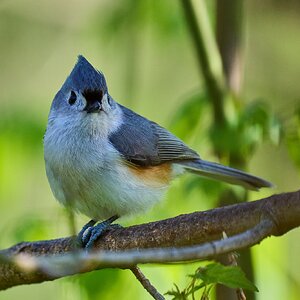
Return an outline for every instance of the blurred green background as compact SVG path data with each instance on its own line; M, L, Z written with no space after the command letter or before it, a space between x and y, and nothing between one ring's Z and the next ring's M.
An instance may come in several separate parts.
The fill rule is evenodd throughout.
M82 54L96 67L102 70L106 76L110 93L118 102L157 122L178 134L205 158L216 160L207 137L206 114L200 122L188 117L194 111L186 108L185 103L193 103L193 97L204 91L205 86L199 75L195 53L179 1L170 0L68 1L0 0L0 88L1 92L0 103L0 248L6 248L18 242L61 237L69 234L68 222L65 210L54 200L47 181L44 168L42 140L47 121L47 116L52 99L75 64L78 54ZM286 131L297 132L292 119L300 104L300 61L300 6L298 1L265 1L253 0L245 2L244 13L245 24L243 57L244 71L241 96L243 103L250 103L256 99L263 99L277 116ZM0 293L0 299L29 299L41 297L45 299L151 299L129 271L113 270L105 270L77 276L36 285L16 287ZM256 283L260 291L256 299L299 299L300 287L300 230L295 230L282 237L267 239L260 245L253 248ZM195 180L190 176L184 176L173 184L165 200L145 215L123 221L122 226L166 218L180 214L214 207L219 185L213 182ZM284 141L277 146L266 140L258 146L249 163L249 171L275 183L277 188L271 191L251 192L250 199L258 199L276 192L292 191L299 188L299 169L289 154ZM159 291L164 292L172 288L173 282L184 288L188 281L187 275L193 272L197 264L178 266L141 266L143 270ZM88 220L85 216L77 216L77 228ZM214 19L214 1L208 1L211 18ZM294 146L294 159L299 152Z

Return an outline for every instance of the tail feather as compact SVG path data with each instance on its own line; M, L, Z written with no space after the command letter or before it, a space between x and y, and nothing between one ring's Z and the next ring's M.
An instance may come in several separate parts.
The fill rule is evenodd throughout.
M263 187L273 187L273 184L263 179L249 174L240 170L235 169L230 167L224 166L220 164L199 159L194 161L182 162L179 164L183 165L186 170L193 173L214 179L223 181L231 184L240 185L248 189L253 190L257 190Z

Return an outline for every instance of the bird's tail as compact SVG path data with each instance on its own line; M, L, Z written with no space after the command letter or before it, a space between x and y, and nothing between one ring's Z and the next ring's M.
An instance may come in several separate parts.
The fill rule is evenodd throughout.
M237 185L240 185L248 189L253 190L257 190L263 187L273 187L272 183L269 182L261 178L254 176L242 171L236 169L212 162L207 161L199 159L199 160L183 162L179 163L188 171L200 175L214 179Z

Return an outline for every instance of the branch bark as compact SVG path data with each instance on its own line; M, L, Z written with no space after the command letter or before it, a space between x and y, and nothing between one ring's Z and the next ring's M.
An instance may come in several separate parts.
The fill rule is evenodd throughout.
M64 276L90 271L107 267L129 268L137 263L186 261L198 258L213 257L220 254L247 247L260 242L264 238L269 235L279 236L300 225L300 191L295 192L276 195L257 201L237 204L202 212L197 212L161 221L124 228L115 228L109 231L95 243L96 253L89 254L81 252L74 252L74 238L70 237L46 241L30 242L24 242L7 249L0 251L0 291L16 285L35 283L51 280ZM229 238L221 241L223 231ZM50 270L55 264L55 273ZM207 243L200 246L194 246L201 243Z

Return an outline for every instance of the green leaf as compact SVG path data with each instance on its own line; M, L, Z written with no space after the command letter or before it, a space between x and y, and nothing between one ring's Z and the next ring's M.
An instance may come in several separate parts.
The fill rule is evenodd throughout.
M199 268L195 275L192 275L192 277L202 280L206 285L219 283L224 285L230 288L241 288L249 290L258 292L257 287L247 279L243 271L237 266L225 266L221 264L217 263L212 263L203 268Z
M207 285L202 282L201 284L197 285L196 285L188 291L187 295L193 294L197 291L205 287Z
M171 122L171 131L175 133L179 138L186 140L192 135L200 119L202 119L205 109L209 107L209 102L206 95L201 94L196 94L190 98L181 105L173 118Z
M299 169L300 165L300 158L299 154L300 144L300 106L295 112L290 120L290 129L285 131L285 138L289 154L291 158Z
M188 300L188 298L185 290L180 291L179 287L174 283L175 289L176 290L172 289L172 290L165 293L165 295L168 295L173 296L172 300Z
M293 137L289 137L287 140L288 151L290 156L298 168L300 167L300 157L299 153L300 145L300 137L294 136Z
M184 182L183 188L185 195L189 195L196 191L199 195L203 194L204 195L207 202L211 205L216 205L216 202L220 195L223 191L229 187L225 185L222 182L214 180L209 179L204 177L196 176L190 175L192 176L188 176Z
M278 118L274 114L269 106L264 102L258 100L258 101L251 102L248 106L246 106L240 117L240 127L247 129L248 137L253 142L259 142L265 139L269 139L272 143L277 144L279 143L282 132L282 125Z
M271 108L265 103L261 101L255 101L246 106L245 108L239 111L235 122L229 122L221 126L217 124L213 124L210 129L210 138L215 150L216 149L224 157L234 157L234 161L241 162L246 161L253 153L257 146L265 140L269 140L276 145L280 142L282 135L282 124L276 116L272 112Z
M275 117L274 115L272 119L271 119L269 131L269 138L272 143L276 145L278 145L283 135L283 126L281 122Z

